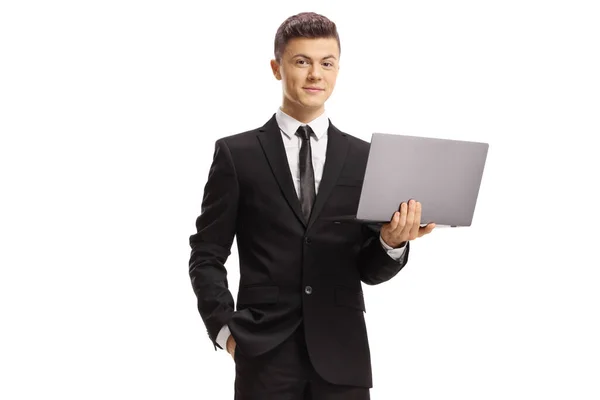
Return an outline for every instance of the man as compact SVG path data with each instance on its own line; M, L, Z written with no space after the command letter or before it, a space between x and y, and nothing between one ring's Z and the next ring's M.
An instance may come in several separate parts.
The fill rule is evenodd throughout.
M375 285L391 279L407 264L410 241L432 232L434 223L420 228L421 206L419 202L402 203L389 222L378 229L356 223L337 224L326 217L356 213L369 150L369 143L340 131L326 117L324 104L334 89L340 61L340 43L335 24L325 17L314 13L304 13L287 18L278 29L275 39L275 59L270 62L275 78L282 81L283 104L263 127L216 140L214 156L205 188L201 214L196 221L197 233L191 236L190 278L198 300L198 308L215 348L225 348L234 357L236 368L235 399L282 399L367 400L372 381L369 347L364 318L365 306L360 282ZM226 277L225 263L236 235L240 262L240 280L236 311Z

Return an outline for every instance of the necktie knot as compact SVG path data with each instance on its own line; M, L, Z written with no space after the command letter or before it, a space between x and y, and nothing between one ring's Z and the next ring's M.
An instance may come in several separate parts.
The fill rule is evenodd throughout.
M297 133L295 134L304 140L309 140L310 136L314 133L309 125L301 125L296 132Z

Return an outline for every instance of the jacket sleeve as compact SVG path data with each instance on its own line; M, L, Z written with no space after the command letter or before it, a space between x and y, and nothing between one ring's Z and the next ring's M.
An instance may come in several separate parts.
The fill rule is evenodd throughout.
M196 233L190 236L189 241L191 248L191 254L189 262L189 272L192 286L197 298L197 303L199 312L207 329L208 334L216 349L221 347L216 341L218 334L222 327L228 323L234 312L234 303L232 295L228 288L227 275L225 263L229 255L236 231L236 221L238 205L239 191L238 180L230 151L225 141L221 139L216 141L214 155L207 182L205 186L200 215L196 219Z
M410 249L410 242L406 243L405 251L397 261L391 258L382 245L380 239L380 227L366 224L362 226L363 232L363 243L358 256L358 265L361 281L370 285L376 285L387 281L394 277L407 263Z

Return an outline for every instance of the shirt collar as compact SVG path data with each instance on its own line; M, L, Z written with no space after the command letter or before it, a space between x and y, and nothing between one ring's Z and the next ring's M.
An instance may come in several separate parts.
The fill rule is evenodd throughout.
M289 138L294 137L296 132L301 125L306 125L285 113L279 108L276 114L276 118L278 125L283 133ZM329 120L325 112L318 117L308 123L314 133L317 140L321 139L327 132L329 125Z

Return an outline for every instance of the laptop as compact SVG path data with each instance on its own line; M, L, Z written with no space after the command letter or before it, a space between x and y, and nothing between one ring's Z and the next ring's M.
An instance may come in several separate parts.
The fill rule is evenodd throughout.
M373 133L358 209L356 215L346 215L326 218L336 223L355 222L380 225L389 222L394 212L398 211L401 203L413 199L422 203L421 227L433 222L438 227L471 227L489 147L487 143L382 133Z

